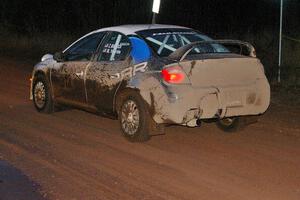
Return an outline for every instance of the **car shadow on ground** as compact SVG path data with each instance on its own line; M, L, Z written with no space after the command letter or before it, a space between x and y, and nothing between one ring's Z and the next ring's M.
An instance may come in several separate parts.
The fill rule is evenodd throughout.
M33 182L25 175L19 170L14 167L5 161L1 160L0 161L0 200L45 200L45 198L41 195L39 191L40 187L39 185Z

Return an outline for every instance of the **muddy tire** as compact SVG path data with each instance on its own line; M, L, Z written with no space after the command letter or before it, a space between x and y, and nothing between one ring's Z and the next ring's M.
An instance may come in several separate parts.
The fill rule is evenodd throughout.
M230 118L227 118L221 119L216 122L217 127L226 132L235 132L240 130L244 128L245 126L244 119L239 117L234 117Z
M133 92L129 92L124 96L123 97L120 103L118 115L118 117L120 124L121 130L124 136L131 142L144 142L150 139L149 131L149 127L150 119L148 111L144 101L137 93Z
M34 78L33 83L32 91L33 97L33 102L35 107L38 112L47 113L51 113L54 111L54 107L51 93L48 81L44 75L38 75Z

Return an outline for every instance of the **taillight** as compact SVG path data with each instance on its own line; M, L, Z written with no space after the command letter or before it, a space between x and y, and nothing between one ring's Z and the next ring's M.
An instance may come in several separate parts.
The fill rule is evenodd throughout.
M169 83L176 84L182 83L185 79L185 73L182 69L181 67L177 66L171 66L173 67L168 67L163 69L161 73L164 80L165 81Z

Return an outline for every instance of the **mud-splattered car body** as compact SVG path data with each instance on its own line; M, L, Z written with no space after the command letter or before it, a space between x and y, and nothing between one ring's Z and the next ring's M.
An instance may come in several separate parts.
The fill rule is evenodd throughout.
M88 34L79 39L62 52L53 56L48 54L43 57L41 62L35 66L32 74L33 78L42 73L50 84L51 96L55 103L71 105L77 107L110 115L117 116L123 93L130 91L136 92L146 104L149 114L156 124L176 124L192 126L197 126L197 120L216 118L224 118L238 116L258 115L263 113L267 110L270 100L270 90L268 82L265 76L263 66L255 56L255 50L250 44L237 41L214 41L206 36L188 28L169 25L126 25L122 26L101 29ZM96 43L80 53L80 43L89 43L88 38ZM238 54L228 50L227 44L241 47ZM199 34L199 40L192 38L194 33ZM34 90L31 86L31 99ZM76 55L76 47L80 55ZM177 41L181 46L176 47Z

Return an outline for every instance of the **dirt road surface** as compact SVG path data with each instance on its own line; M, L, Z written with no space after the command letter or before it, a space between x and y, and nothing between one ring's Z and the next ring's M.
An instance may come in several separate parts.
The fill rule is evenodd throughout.
M117 121L105 118L79 110L69 110L48 115L36 112L29 98L29 80L32 67L28 62L19 62L1 58L0 63L0 159L7 161L22 171L32 180L40 185L42 195L49 199L145 199L161 200L159 199L197 200L206 199L215 200L300 200L300 108L284 106L273 104L268 112L255 124L240 132L232 134L226 134L216 128L214 124L205 124L199 128L188 128L176 126L166 128L166 135L153 137L149 142L141 144L128 143L121 135Z

